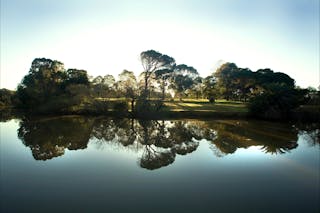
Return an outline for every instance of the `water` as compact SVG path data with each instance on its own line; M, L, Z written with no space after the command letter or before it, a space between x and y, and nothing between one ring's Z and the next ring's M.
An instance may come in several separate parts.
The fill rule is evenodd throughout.
M190 120L186 121L143 121L124 119L81 117L66 117L11 120L1 123L1 212L166 212L293 212L320 212L319 199L320 182L319 128L318 124L300 125L284 124L256 121L227 120L211 121Z

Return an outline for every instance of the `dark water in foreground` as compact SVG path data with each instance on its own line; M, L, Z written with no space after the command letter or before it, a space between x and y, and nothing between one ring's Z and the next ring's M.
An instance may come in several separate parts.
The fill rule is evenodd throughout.
M13 120L1 123L1 212L174 212L294 212L320 212L320 179L319 128L316 124L304 125L281 124L268 122L223 120L219 121L201 121L197 120L179 121L142 121L126 119L94 118L85 117L62 117L58 118L41 118L30 120Z

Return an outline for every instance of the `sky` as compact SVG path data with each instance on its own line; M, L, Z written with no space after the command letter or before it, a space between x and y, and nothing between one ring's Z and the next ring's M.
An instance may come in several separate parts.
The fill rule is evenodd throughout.
M317 88L320 84L320 35L319 0L165 0L7 0L0 0L0 38L1 42L0 61L1 74L0 79L0 88L16 89L17 85L28 72L34 59L43 57L63 62L66 68L86 69L91 76L111 74L116 77L122 70L127 69L139 74L143 70L139 57L142 51L153 49L174 58L177 64L184 64L195 67L203 78L212 74L219 65L224 62L232 62L243 68L248 68L254 71L261 68L269 68L277 72L283 72L295 79L298 86L305 87L311 86Z

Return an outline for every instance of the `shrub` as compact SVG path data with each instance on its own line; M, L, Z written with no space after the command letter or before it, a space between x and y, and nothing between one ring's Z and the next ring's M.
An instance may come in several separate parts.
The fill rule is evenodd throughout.
M210 98L209 96L209 102L211 103L215 103L215 98L211 96Z
M159 100L155 100L153 101L148 100L138 99L136 103L136 112L141 113L159 112L160 111L163 109L164 105L163 101Z
M293 110L297 107L304 102L304 92L300 90L292 89L281 88L276 91L268 92L258 95L250 100L249 107L249 111L252 116L257 117L268 119L286 119L290 117Z

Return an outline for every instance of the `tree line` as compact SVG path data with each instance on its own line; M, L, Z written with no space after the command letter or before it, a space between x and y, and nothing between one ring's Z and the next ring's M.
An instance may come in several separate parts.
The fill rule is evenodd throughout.
M24 76L16 91L1 89L0 94L0 105L12 105L35 112L68 113L101 113L107 110L116 110L122 112L129 112L142 113L161 110L164 101L176 98L181 100L185 98L206 99L212 103L216 99L236 100L249 103L249 108L252 114L283 115L288 115L292 109L313 99L319 100L319 91L312 89L300 89L295 86L295 81L285 73L275 72L270 69L260 69L254 72L247 68L241 68L233 63L224 63L212 74L203 79L194 67L184 64L176 64L174 58L154 50L148 50L139 54L143 70L138 77L133 71L123 70L118 76L118 81L110 73L103 76L90 77L86 70L76 69L65 69L64 64L60 61L43 58L34 59L28 74ZM111 99L119 99L110 103ZM120 101L121 97L125 100Z

